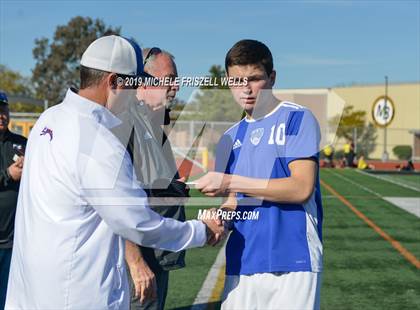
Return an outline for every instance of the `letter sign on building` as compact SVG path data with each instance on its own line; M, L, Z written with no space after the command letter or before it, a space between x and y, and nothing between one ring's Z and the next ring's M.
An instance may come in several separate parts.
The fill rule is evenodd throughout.
M387 127L392 121L394 117L395 113L395 107L393 101L388 97L382 96L375 100L375 101L372 107L372 117L376 125L380 127Z

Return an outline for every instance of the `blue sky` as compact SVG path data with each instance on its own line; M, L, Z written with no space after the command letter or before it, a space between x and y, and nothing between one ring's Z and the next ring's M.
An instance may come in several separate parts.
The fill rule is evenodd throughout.
M223 64L226 52L236 41L246 38L258 39L268 45L273 54L277 77L276 88L295 88L328 87L355 82L360 83L383 83L384 76L388 75L391 83L420 81L420 1L226 1L44 1L8 1L0 0L0 63L29 77L35 63L32 56L35 38L52 37L57 25L64 25L73 17L79 15L102 19L107 25L121 26L123 35L135 37L142 46L159 46L175 54L179 75L198 76L205 75L212 64ZM185 98L192 91L184 89L180 95Z

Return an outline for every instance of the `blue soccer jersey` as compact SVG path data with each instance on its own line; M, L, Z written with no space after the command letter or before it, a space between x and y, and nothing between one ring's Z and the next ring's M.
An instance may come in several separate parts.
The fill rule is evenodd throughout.
M233 230L229 238L226 249L226 275L248 275L257 273L307 271L318 272L322 270L322 207L318 176L313 194L305 204L287 204L259 200L237 193L238 211L259 211L259 216L257 220L235 220L233 224ZM219 142L216 153L216 171L254 178L272 179L277 178L285 178L290 176L289 163L295 160L304 159L318 160L320 133L318 123L310 110L294 103L288 102L281 102L274 110L263 118L255 120L245 118L226 131Z

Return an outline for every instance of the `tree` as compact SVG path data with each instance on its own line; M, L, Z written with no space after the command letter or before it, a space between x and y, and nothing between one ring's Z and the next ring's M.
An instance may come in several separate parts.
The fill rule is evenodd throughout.
M45 38L36 39L33 53L36 63L33 73L32 80L34 83L37 99L47 99L50 106L59 103L64 95L66 90L70 86L79 86L79 64L82 55L90 43L101 36L120 33L120 27L116 28L112 28L105 25L103 21L99 19L93 20L89 17L84 17L78 16L71 19L67 25L58 26L54 34L52 42Z
M354 106L346 106L343 111L340 119L338 115L332 119L331 124L338 124L338 126L336 134L337 138L343 138L347 140L351 140L355 139L354 142L357 148L358 153L368 157L370 153L374 151L376 146L377 132L376 128L371 122L367 123L366 116L366 112L359 110L354 110Z
M412 156L412 147L408 145L398 145L392 148L393 152L400 160L410 160Z
M358 131L358 134L357 138L355 142L357 146L357 149L358 153L363 155L367 158L368 158L370 153L371 153L375 150L376 146L377 132L376 128L373 124L369 122L367 126L363 127L360 128L360 134Z
M10 110L14 112L43 112L43 107L39 105L33 104L26 102L16 102L16 97L22 99L22 101L30 101L33 96L34 91L31 85L30 79L22 76L19 72L12 70L3 65L0 65L0 89L6 93L10 97L15 96L15 102L9 104Z
M225 78L226 74L226 73L224 69L219 65L212 65L209 70L210 76L211 78L215 80L215 84L219 86L203 86L199 88L202 89L228 89L228 86L226 85L222 85L221 81L224 76Z
M353 138L353 128L357 128L365 126L366 121L366 112L360 110L355 112L353 106L346 106L343 111L337 130L337 137L344 138L349 140ZM337 124L337 117L332 121Z
M212 65L209 70L210 76L217 86L205 86L201 87L190 104L186 105L184 109L184 119L189 119L209 121L220 121L235 122L239 120L243 114L242 109L235 102L228 86L221 84L221 79L225 76L225 72L220 65Z
M19 102L13 102L15 103L10 103L9 106L11 112L26 112L37 113L41 113L44 111L44 107L40 105L31 104L27 103Z
M30 80L22 76L19 72L11 70L4 65L0 65L0 89L6 92L7 95L15 95L24 96L28 97L32 95L32 90L30 87Z
M169 107L171 111L170 115L171 119L172 122L176 121L182 112L185 107L186 103L184 100L176 98L175 97L169 105Z

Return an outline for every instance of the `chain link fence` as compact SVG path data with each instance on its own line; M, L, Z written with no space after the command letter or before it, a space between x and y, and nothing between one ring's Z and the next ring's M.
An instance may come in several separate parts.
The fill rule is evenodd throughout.
M333 131L327 130L329 137L329 144L333 146L336 156L340 156L345 144L351 139L354 144L354 150L356 154L362 154L371 159L381 159L386 149L390 160L407 159L407 156L415 160L420 160L420 129L394 128L390 128L386 129L386 134L384 128L379 128L372 126L344 128L340 128L347 133L348 139L343 137L338 138L333 127ZM178 120L170 125L168 129L169 137L177 157L186 156L191 149L195 149L194 159L202 163L203 152L207 152L208 160L210 166L214 160L214 154L217 143L225 131L235 124L234 122L225 122L190 120ZM28 136L40 113L11 113L10 129L14 132L26 136ZM197 140L197 136L204 127L201 137Z

